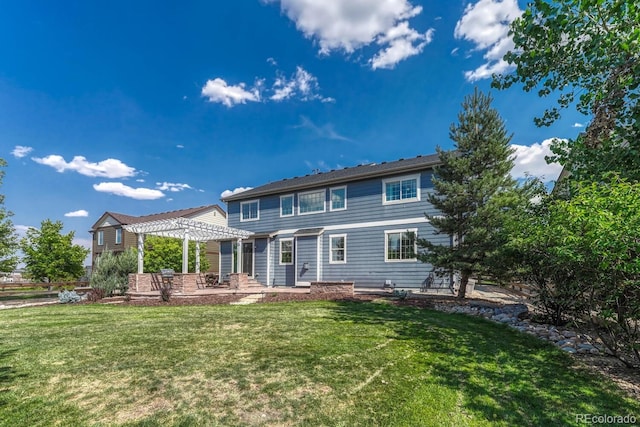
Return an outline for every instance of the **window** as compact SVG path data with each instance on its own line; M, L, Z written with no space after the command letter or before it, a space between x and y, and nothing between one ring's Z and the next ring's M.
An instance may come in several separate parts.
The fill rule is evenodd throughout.
M346 263L346 234L341 235L333 235L329 237L330 241L330 264Z
M120 228L115 230L116 234L115 235L115 244L121 244L122 242L122 228L121 230Z
M241 204L241 221L254 221L259 219L259 203L258 199L253 201L243 202Z
M281 196L280 199L280 216L283 217L292 216L294 215L293 206L293 195L287 195L285 196Z
M330 189L330 203L331 201L330 209L331 211L346 210L346 187L338 187Z
M420 201L418 185L419 175L405 177L383 180L383 204L390 204L403 202Z
M98 231L97 234L97 243L99 246L104 245L104 232L102 231Z
M325 206L326 202L325 198L326 196L326 192L323 188L323 190L301 193L298 196L299 214L309 214L313 213L324 212L326 208Z
M417 261L416 255L417 251L416 242L416 229L411 230L401 230L385 231L385 261L388 262Z
M289 238L290 239L280 239L280 265L293 265L293 239Z

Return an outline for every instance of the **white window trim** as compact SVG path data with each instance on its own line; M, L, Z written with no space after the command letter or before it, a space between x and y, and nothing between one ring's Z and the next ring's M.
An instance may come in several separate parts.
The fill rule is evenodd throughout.
M258 199L254 199L256 200L252 200L241 202L240 205L240 222L243 222L258 221L260 217L260 200ZM244 219L243 216L243 206L249 204L254 204L252 203L257 203L257 217L255 218Z
M334 187L330 188L329 197L330 210L331 212L338 211L342 211L347 209L347 187L346 185L344 186ZM339 189L344 189L344 207L342 208L333 208L332 192L335 190L341 190Z
M286 194L288 195L284 195L280 196L280 217L290 217L295 216L295 199L294 194ZM285 215L282 214L282 201L284 198L288 198L290 197L292 201L292 207L291 214Z
M117 228L115 231L115 244L122 244L123 236L123 232L122 228Z
M329 235L329 264L346 264L347 262L347 234L336 234L332 235ZM344 238L344 249L343 247L344 255L344 260L342 261L334 261L332 256L333 252L333 247L332 242L333 242L332 238L338 238L340 237Z
M309 215L318 214L326 212L326 189L321 189L323 190L316 190L298 193L298 215ZM301 204L300 200L301 196L308 195L306 194L321 193L319 192L323 192L323 209L318 211L308 212L302 213L300 209L301 209Z
M418 237L417 233L418 229L416 228L410 229L384 230L385 238L384 248L385 247L384 253L385 263L398 263L417 262L417 258L405 259L388 259L388 235L391 234L411 232L414 233L415 238L414 243L414 252L417 256L417 245Z
M279 239L279 252L278 250L279 258L279 265L293 265L294 263L294 258L293 254L294 250L294 238L283 238ZM291 242L291 262L287 263L283 263L282 260L282 242L284 242L287 241Z
M383 205L390 205L404 203L416 202L420 201L421 197L420 186L420 174L411 175L389 178L382 180L382 199ZM386 194L386 184L389 182L394 182L399 181L401 185L401 182L407 180L416 179L416 197L412 198L404 199L397 200L387 201Z
M104 232L101 230L97 232L97 245L99 246L103 246L104 244Z

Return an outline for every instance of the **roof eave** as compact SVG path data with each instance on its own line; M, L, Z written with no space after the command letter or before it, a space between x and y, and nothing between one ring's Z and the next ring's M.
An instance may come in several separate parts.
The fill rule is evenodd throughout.
M347 178L339 178L328 179L327 181L304 184L294 185L285 189L269 190L248 193L252 190L232 195L225 198L221 198L221 201L226 203L232 201L237 201L246 199L259 197L267 195L278 194L329 185L357 181L373 177L380 177L392 175L399 173L412 172L420 170L431 169L441 163L439 160L430 163L417 165L408 167L404 166L383 171L377 171L360 174Z

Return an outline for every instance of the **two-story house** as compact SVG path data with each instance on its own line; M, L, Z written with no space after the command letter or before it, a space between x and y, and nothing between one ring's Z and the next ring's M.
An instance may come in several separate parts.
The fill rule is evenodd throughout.
M426 196L433 188L431 179L434 167L439 161L437 154L377 164L368 164L274 182L223 198L227 204L228 226L252 232L252 237L242 240L221 242L221 274L241 272L268 286L304 286L313 281L354 281L357 286L382 286L387 282L403 288L419 288L429 275L432 266L417 260L416 238L427 238L445 245L452 244L449 237L436 234L424 214L436 214Z
M207 223L227 227L227 214L219 205L207 205L205 206L184 209L141 216L133 216L112 212L105 212L89 231L92 235L92 268L95 263L97 257L105 251L109 250L115 253L120 253L132 247L137 248L137 235L126 230L123 226L127 225L179 218L191 219ZM219 268L219 242L209 241L206 245L206 256L210 265L209 271L217 273Z

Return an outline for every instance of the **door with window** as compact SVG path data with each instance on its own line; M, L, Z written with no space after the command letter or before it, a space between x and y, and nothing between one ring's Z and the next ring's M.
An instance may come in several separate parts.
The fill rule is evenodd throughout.
M242 268L241 272L246 274L250 277L254 277L254 242L242 242Z

